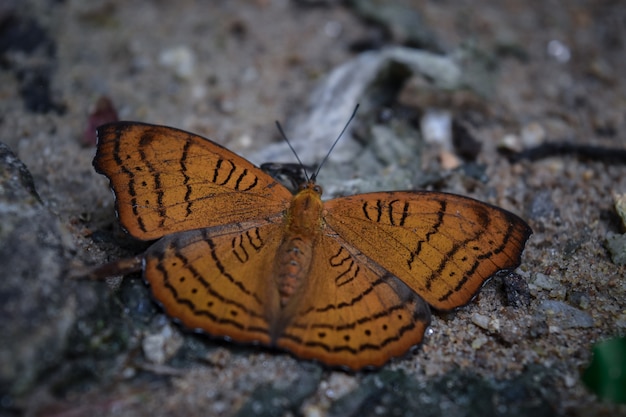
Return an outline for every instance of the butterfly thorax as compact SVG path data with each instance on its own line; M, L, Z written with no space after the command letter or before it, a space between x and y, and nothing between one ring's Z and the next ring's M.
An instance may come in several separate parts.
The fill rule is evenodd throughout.
M278 250L275 267L277 284L281 307L285 307L289 301L296 298L306 284L305 280L309 273L313 256L313 249L322 229L322 218L323 204L321 198L321 188L309 181L293 199L286 215L285 230L284 238Z

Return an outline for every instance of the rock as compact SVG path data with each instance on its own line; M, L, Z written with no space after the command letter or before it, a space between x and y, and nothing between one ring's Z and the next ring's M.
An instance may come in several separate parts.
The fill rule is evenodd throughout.
M554 371L536 366L532 366L513 379L496 381L491 378L481 377L475 373L453 370L443 375L418 381L400 371L384 370L364 377L358 387L332 404L327 413L328 416L430 416L444 415L449 417L483 415L488 416L495 415L522 416L532 415L536 417L554 415L554 410L549 401L554 395L555 378Z
M516 273L510 273L504 277L502 281L506 296L507 305L511 307L528 307L530 304L530 295L529 286L525 279L520 275Z
M384 29L384 33L390 34L394 41L394 43L416 45L431 50L441 50L442 47L435 34L425 22L422 16L417 9L401 2L392 2L361 0L351 0L345 3L354 10L355 14L367 21L375 23Z
M78 294L76 287L81 284L64 279L69 263L70 253L73 249L69 233L52 213L46 209L36 192L31 176L25 165L18 159L6 145L0 144L0 263L2 267L2 278L0 282L0 332L2 339L0 346L0 391L16 395L28 392L39 376L61 361L69 333L75 321L80 304L87 299L92 299L93 293L87 288Z
M617 234L609 232L606 239L606 246L611 255L612 261L617 265L626 265L626 234Z
M550 328L555 330L559 329L582 328L588 328L593 327L594 321L590 314L569 305L561 301L549 300L544 300L539 303L538 310L540 314L544 314Z
M339 133L347 122L357 103L363 104L358 114L367 113L373 102L378 106L394 97L403 81L414 75L419 75L428 79L433 87L447 91L456 89L467 88L480 94L492 87L483 85L483 79L491 79L487 77L475 76L480 70L471 70L466 67L471 61L472 51L459 51L455 54L441 55L421 50L402 47L391 47L376 51L370 51L360 54L355 58L336 68L319 84L310 97L308 107L298 116L291 120L287 129L292 140L292 144L305 164L316 163L323 159ZM249 158L252 162L259 163L270 161L277 161L292 157L292 153L285 144L281 143L267 147ZM348 129L347 137L339 143L333 152L333 160L337 162L352 161L362 146L354 140L349 139L350 133Z

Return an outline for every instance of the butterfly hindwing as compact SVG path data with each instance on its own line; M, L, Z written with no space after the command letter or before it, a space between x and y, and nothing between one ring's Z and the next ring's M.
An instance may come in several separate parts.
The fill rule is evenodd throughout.
M330 365L347 367L356 370L365 367L380 366L391 358L402 355L413 346L421 343L424 332L430 321L430 312L427 304L400 280L359 254L355 248L332 233L323 234L315 246L312 266L307 278L307 297L301 301L278 341L278 346L286 349L303 358L316 359Z
M204 331L213 336L223 337L240 342L254 342L270 345L270 325L267 315L267 310L275 307L268 305L272 298L268 296L268 291L276 291L267 272L273 269L273 260L281 238L282 224L266 223L229 225L183 232L164 237L148 249L145 255L144 277L150 285L154 296L163 306L167 313L188 328Z

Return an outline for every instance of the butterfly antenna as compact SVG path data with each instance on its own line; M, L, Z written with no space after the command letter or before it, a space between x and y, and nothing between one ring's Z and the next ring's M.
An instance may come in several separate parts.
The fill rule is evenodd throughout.
M303 171L305 175L307 181L308 183L311 179L308 174L305 166L300 159L297 153L284 132L281 125L278 121L275 121L277 127L281 135L295 156Z
M315 172L311 178L314 182L320 170L324 164L325 164L334 148L337 144L356 115L356 114L360 105L361 104L357 104L354 109L353 112L345 125L335 141L324 158L318 166L317 170Z

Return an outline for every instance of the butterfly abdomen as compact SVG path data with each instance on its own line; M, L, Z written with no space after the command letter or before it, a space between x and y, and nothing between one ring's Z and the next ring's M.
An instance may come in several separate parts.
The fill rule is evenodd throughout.
M304 284L304 280L308 274L311 264L313 243L311 239L303 236L295 236L288 240L285 240L280 247L276 266L277 270L277 283L281 309L287 304Z
M309 273L313 256L313 248L321 232L323 204L321 200L321 190L311 182L294 197L285 218L285 235L278 251L275 274L281 309L285 307L290 300L294 298L305 284L305 280Z

